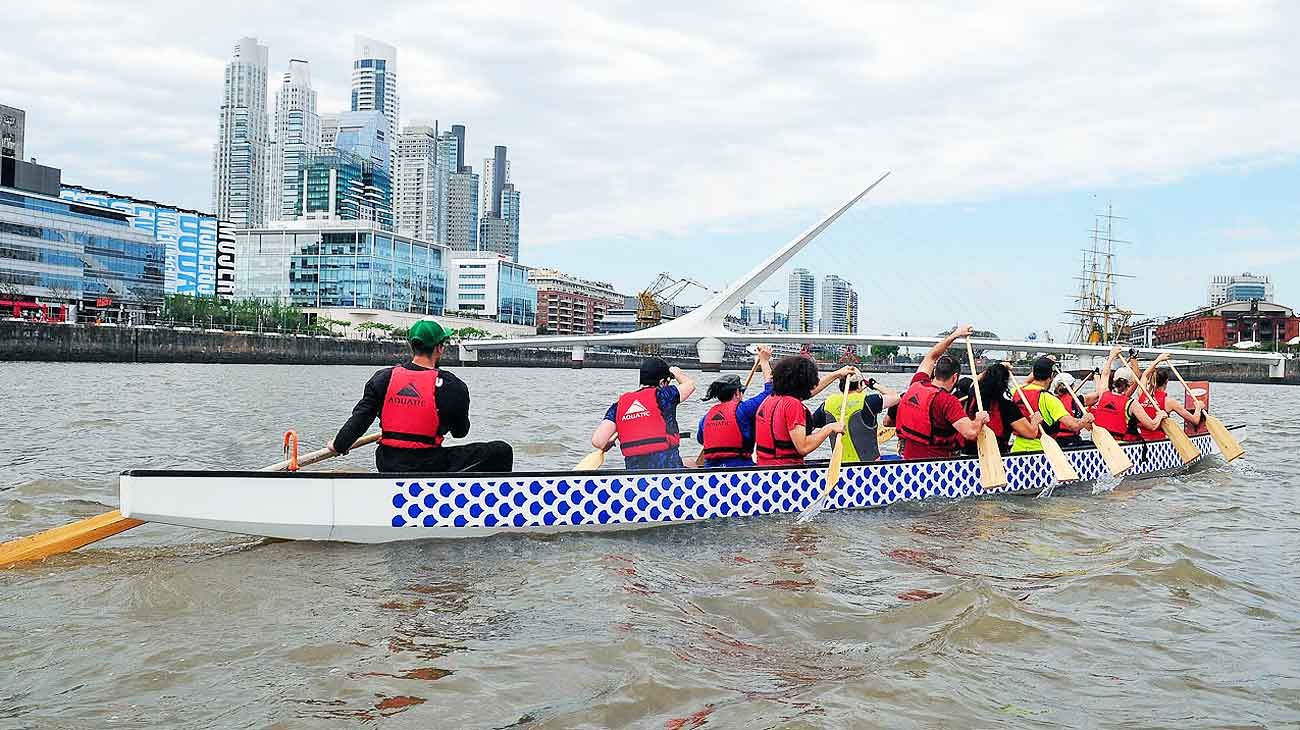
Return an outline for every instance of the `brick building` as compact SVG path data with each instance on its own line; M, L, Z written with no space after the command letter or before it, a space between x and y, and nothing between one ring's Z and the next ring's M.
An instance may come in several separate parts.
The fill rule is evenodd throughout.
M533 269L529 275L529 283L537 288L537 330L539 334L560 335L572 335L595 334L597 323L610 311L624 307L624 297L613 289L609 283L581 279L552 269Z
M1171 319L1155 329L1155 344L1164 345L1197 340L1203 341L1205 348L1212 349L1230 347L1239 342L1259 342L1266 346L1285 341L1300 334L1300 320L1292 309L1275 303L1256 300L1252 301L1234 301L1202 308Z

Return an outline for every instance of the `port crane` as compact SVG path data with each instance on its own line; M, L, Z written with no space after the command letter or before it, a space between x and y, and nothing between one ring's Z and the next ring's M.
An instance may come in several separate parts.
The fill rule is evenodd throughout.
M636 328L640 330L659 325L663 320L663 310L679 295L691 287L697 287L708 292L713 291L697 281L687 278L675 278L664 271L645 289L638 293L638 306L636 316Z

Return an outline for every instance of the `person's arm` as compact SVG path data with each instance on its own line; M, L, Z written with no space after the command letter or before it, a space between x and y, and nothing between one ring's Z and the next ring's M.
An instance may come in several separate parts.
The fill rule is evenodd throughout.
M805 426L801 424L790 429L789 433L791 441L796 449L803 457L815 451L830 435L843 433L845 425L834 421L816 429L812 433L808 433Z
M608 409L604 419L593 432L591 439L591 445L595 450L608 451L614 444L614 438L616 431L616 416L617 402Z
M772 369L771 365L772 349L770 346L761 345L757 347L758 363L767 383L770 383L772 379Z
M1043 421L1042 416L1038 413L1034 413L1027 419L1022 416L1010 424L1011 431L1018 437L1032 440L1041 438L1042 433L1041 426Z
M980 431L990 420L990 414L986 411L978 411L973 418L967 415L966 411L958 400L949 394L941 394L935 399L941 409L939 413L942 418L950 423L960 436L968 441L975 441ZM938 402L941 397L943 402ZM947 395L947 399L942 397Z
M938 343L927 353L918 367L916 372L922 372L928 375L932 375L935 364L940 357L959 339L971 336L974 331L972 325L962 325Z
M336 454L347 454L353 444L371 425L378 415L391 378L391 367L377 372L367 381L361 398L354 407L351 415L339 431L333 441L325 446Z
M670 371L677 383L680 398L680 402L686 402L694 392L696 387L696 382L679 367L673 366Z
M1044 423L1058 423L1067 430L1077 432L1091 428L1093 421L1093 415L1086 413L1082 418L1076 417L1067 411L1062 402L1054 395L1043 391L1039 396L1039 409L1043 416Z
M901 399L901 395L895 390L872 379L868 383L869 387L880 393L883 399L883 404L882 411L890 408L898 404Z
M470 406L470 396L467 386L455 376L449 373L442 373L442 383L435 395L439 418L439 432L449 434L454 438L464 438L470 430L469 410Z
M1183 418L1185 422L1200 424L1202 416L1202 409L1199 400L1194 411L1188 411L1184 405L1174 398L1167 396L1164 406L1164 410L1169 413L1176 413Z
M1161 422L1169 415L1162 410L1157 410L1155 417L1153 418L1146 413L1145 409L1135 400L1130 401L1129 412L1138 422L1144 429L1153 431L1161 428Z
M816 386L811 392L811 396L815 396L840 379L848 376L857 372L856 368L852 366L844 366L822 377Z

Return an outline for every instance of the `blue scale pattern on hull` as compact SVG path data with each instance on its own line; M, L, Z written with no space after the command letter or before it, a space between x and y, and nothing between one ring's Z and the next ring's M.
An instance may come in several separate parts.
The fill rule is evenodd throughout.
M628 474L566 474L553 477L492 477L394 482L392 527L457 528L523 528L638 525L805 511L819 496L825 485L825 466L807 466L790 469L757 469L750 471L689 470L684 472ZM840 483L829 499L829 509L862 509L930 499L959 499L977 495L1037 491L1053 484L1051 468L1042 453L1012 456L1006 460L1008 486L988 491L980 489L978 463L975 459L923 462L883 462L843 467ZM1169 442L1154 442L1144 449L1139 444L1124 447L1135 464L1131 476L1150 475L1179 469L1184 465ZM1097 451L1091 449L1067 452L1082 481L1101 479L1106 467ZM1204 454L1214 453L1213 441L1206 435L1192 439Z

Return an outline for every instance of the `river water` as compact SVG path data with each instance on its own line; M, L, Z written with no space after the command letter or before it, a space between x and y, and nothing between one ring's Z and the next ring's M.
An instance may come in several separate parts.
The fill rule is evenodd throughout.
M822 515L807 526L781 516L613 534L358 546L267 541L149 524L70 555L0 572L0 728L546 728L1275 727L1300 725L1300 515L1294 429L1300 389L1223 385L1212 392L1221 418L1249 424L1246 458L1230 466L1217 461L1193 474L1120 486L1112 491L1060 490L1049 498L995 498ZM125 468L255 468L279 460L279 435L293 426L313 450L341 425L373 368L0 363L0 390L8 429L0 446L0 540L20 536L116 506L116 475ZM471 437L514 442L520 468L568 467L584 454L590 430L634 371L459 369L473 396ZM336 470L373 468L368 449L328 465ZM697 399L681 408L692 423L705 409Z

